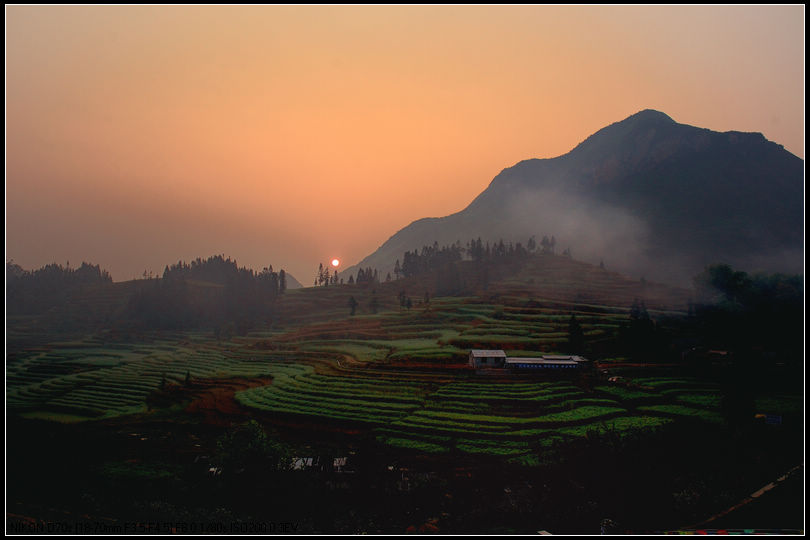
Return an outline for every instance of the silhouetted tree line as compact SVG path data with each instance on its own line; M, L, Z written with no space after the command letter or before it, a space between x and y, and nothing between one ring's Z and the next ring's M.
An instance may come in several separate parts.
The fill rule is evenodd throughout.
M178 329L198 327L213 327L217 335L238 333L243 334L254 325L272 318L276 301L286 291L286 275L283 269L276 273L270 265L259 272L246 268L240 268L232 259L217 255L204 260L199 258L189 264L181 261L165 268L162 279L154 281L132 296L127 309L128 318L135 323L151 328L164 329Z
M567 351L571 354L581 355L585 353L585 348L586 342L584 332L581 325L573 312L569 320L568 331Z
M623 349L623 353L629 356L631 360L639 362L655 362L667 361L671 359L668 351L669 341L668 334L662 330L649 314L644 302L636 298L631 307L628 320L621 324L619 330L619 341Z
M525 258L528 254L538 253L552 255L556 253L556 248L557 242L554 236L549 237L544 235L540 243L540 248L538 252L538 245L534 236L529 238L525 247L520 242L513 244L512 242L506 243L501 239L491 245L489 242L483 243L480 237L468 242L466 248L466 253L471 260L479 262L496 259L511 258ZM570 257L570 249L565 249L563 255Z
M88 286L108 284L112 283L112 278L106 270L102 270L99 265L94 265L84 262L77 268L71 268L69 263L65 266L54 263L44 266L38 270L28 271L23 269L12 261L8 261L6 267L6 295L7 309L13 313L35 313L64 302L74 294Z
M709 351L720 351L713 358L723 357L731 365L734 376L751 382L765 373L765 369L779 365L797 369L802 366L803 358L804 313L803 306L803 280L801 275L767 274L750 275L724 264L710 266L693 279L698 300L691 303L687 317L660 314L653 318L648 312L642 300L636 299L631 307L628 318L619 328L615 349L610 354L626 355L634 361L649 362L669 362L682 360L702 366L710 364Z
M533 237L529 241L530 249L519 243L506 243L502 239L494 243L484 242L479 238L468 241L464 247L460 241L450 245L440 247L437 241L431 246L423 246L421 250L405 251L401 264L399 259L395 262L394 271L396 278L407 278L431 273L435 275L436 283L435 292L439 295L452 295L472 292L476 289L486 290L491 280L511 271L516 266L527 260L532 253L536 251L536 244Z
M478 263L514 261L526 259L530 254L537 252L537 244L534 237L530 238L525 248L521 243L506 242L502 239L492 243L484 242L480 238L469 240L463 248L460 241L450 245L441 247L435 240L432 246L423 246L421 250L406 251L403 256L402 264L398 258L393 269L396 278L413 276L436 270L445 267L449 264L465 260L471 260ZM554 237L549 238L544 236L541 242L541 253L553 254L556 244Z
M163 280L177 280L190 279L221 284L227 284L242 281L256 280L262 283L265 288L275 296L283 293L286 288L286 275L283 269L277 273L273 271L272 265L266 267L260 272L245 268L239 268L234 260L220 255L215 255L207 259L197 258L189 264L182 261L170 266L166 266L163 273Z
M334 273L330 273L329 266L322 263L320 265L315 279L314 286L323 286L336 285L339 283L338 278L338 273L336 269ZM342 285L342 280L340 282Z
M357 276L353 281L350 275L349 284L368 285L375 284L379 284L379 279L377 269L373 269L368 267L364 269L362 268L358 269Z
M803 279L801 275L767 274L750 275L724 264L708 266L703 272L693 279L698 299L691 308L692 319L703 342L709 347L733 351L740 360L740 354L761 353L786 359L802 358L804 328L803 289Z
M396 261L394 271L396 276L410 277L439 269L450 263L462 260L463 251L458 243L448 246L439 247L438 242L434 242L433 246L423 246L420 253L417 249L412 252L406 251L403 256L403 261L400 267L399 260Z

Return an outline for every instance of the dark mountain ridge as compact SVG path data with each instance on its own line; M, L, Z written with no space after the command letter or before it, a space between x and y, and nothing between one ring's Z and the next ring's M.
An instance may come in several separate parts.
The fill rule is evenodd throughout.
M479 237L486 241L526 241L531 236L555 235L561 250L569 246L576 258L605 264L626 273L684 285L708 264L722 262L748 271L799 272L803 270L803 223L804 161L758 133L718 132L678 123L659 111L645 110L595 132L567 154L555 158L526 160L502 171L481 194L462 211L446 217L419 219L395 234L374 253L359 262L360 267L377 267L383 276L406 251L436 242L447 244ZM347 277L355 267L343 271Z

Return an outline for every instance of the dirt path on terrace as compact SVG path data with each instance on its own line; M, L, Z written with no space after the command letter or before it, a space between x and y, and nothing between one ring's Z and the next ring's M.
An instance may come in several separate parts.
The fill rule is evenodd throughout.
M186 412L193 414L203 414L205 423L215 425L229 425L236 419L243 419L250 414L235 400L235 393L242 390L272 384L272 377L250 378L252 379L242 378L211 381L210 386L201 390L187 407Z
M225 427L244 422L251 418L265 423L311 435L320 434L333 434L356 435L364 431L353 422L325 421L304 416L298 418L290 415L282 415L241 406L235 399L235 393L242 390L272 384L272 377L253 378L207 379L194 380L191 387L173 385L164 391L153 394L152 400L155 405L165 407L190 401L183 411L193 415L202 416L204 424Z
M235 421L240 421L249 416L249 412L240 406L235 397L236 392L247 389L272 384L272 377L244 378L240 377L224 379L193 379L191 386L172 385L165 389L154 393L149 397L150 405L161 407L166 407L190 401L189 405L185 408L185 412L196 415L202 415L204 423L219 426L229 426Z

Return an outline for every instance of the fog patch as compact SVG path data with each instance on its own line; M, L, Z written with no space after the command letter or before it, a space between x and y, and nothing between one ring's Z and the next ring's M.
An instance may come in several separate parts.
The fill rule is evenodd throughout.
M556 241L556 253L561 253L570 248L573 258L596 264L603 262L606 266L618 271L626 271L637 269L641 261L646 258L650 240L650 229L642 220L632 215L626 210L559 189L521 189L504 205L503 210L512 233L509 237L517 236L525 240L534 235L538 244L544 235L549 237L554 236Z

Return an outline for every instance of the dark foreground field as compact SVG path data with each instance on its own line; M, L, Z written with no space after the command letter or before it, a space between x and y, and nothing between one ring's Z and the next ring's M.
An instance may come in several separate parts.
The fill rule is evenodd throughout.
M412 532L530 533L543 529L559 533L598 533L603 520L610 518L614 532L654 532L688 528L803 529L801 494L803 470L765 496L711 522L706 520L735 505L801 461L801 452L794 451L797 434L760 424L746 433L688 423L639 438L595 437L560 447L542 466L528 467L461 453L435 455L398 451L366 436L296 430L285 438L295 444L305 444L324 463L339 455L348 455L347 471L309 469L278 472L255 470L213 476L204 456L213 455L224 429L192 421L179 422L168 418L85 423L69 426L26 420L9 423L8 463L19 464L7 470L8 493L7 524L10 532L50 532L77 531L79 527L92 528L89 532L168 532L172 529L213 532Z

